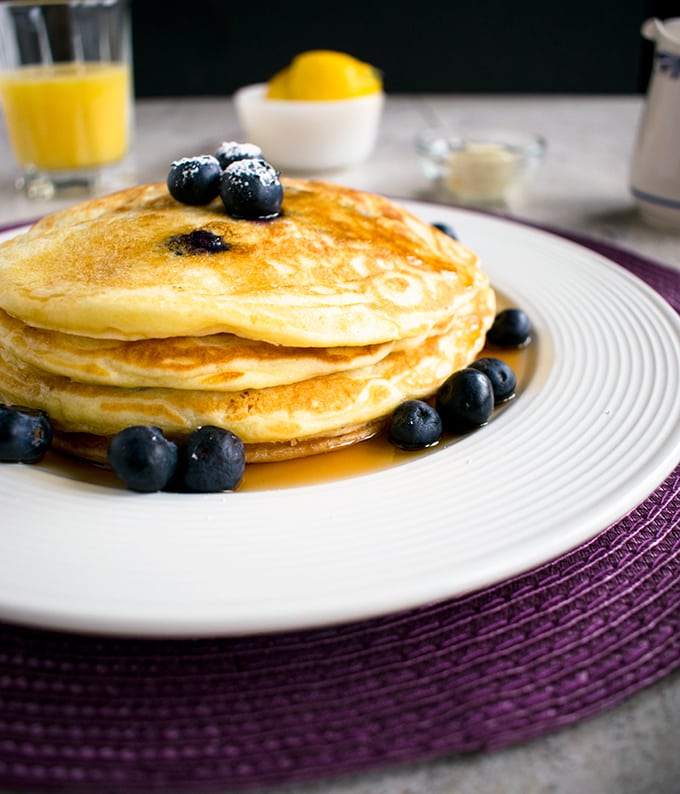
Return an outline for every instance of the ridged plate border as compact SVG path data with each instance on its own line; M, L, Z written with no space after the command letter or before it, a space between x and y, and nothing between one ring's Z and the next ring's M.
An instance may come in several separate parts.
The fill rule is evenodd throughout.
M540 343L537 367L523 394L487 426L446 448L397 467L336 482L269 491L211 495L137 494L59 477L40 466L0 465L0 618L43 627L114 634L187 637L246 634L314 627L380 615L458 595L517 574L583 543L633 508L670 474L680 455L680 321L673 309L643 282L594 252L550 234L502 219L433 204L401 202L427 220L452 223L462 241L478 252L495 286L530 315Z

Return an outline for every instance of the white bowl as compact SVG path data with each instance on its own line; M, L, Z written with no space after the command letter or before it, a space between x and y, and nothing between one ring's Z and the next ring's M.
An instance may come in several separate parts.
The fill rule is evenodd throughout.
M233 98L239 122L247 140L260 146L266 159L278 169L303 172L335 170L358 163L368 158L375 147L384 101L382 92L350 99L323 101L307 101L266 99L266 83L246 86L236 91Z

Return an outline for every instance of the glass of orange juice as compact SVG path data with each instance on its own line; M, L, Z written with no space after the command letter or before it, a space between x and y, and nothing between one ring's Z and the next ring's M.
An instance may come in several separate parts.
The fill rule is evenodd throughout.
M122 187L134 182L133 123L133 94L129 0L61 0L51 1L11 0L0 4L0 99L10 141L19 169L17 186L32 198L47 198L68 192L97 194Z

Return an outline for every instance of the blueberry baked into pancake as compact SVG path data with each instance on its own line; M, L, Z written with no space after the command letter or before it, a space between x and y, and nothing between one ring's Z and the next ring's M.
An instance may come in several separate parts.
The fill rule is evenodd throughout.
M263 159L244 160L214 168L213 157L174 162L167 184L148 184L89 201L49 216L0 247L0 401L45 410L53 425L55 447L102 463L111 437L132 424L160 427L168 438L181 439L202 425L226 428L244 441L247 461L275 461L329 450L370 437L381 429L390 413L406 399L430 398L451 373L468 365L482 348L495 311L494 294L474 252L386 198L320 181L280 178Z

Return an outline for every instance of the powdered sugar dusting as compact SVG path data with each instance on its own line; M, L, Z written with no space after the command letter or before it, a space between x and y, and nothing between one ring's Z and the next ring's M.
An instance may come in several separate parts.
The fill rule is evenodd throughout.
M244 159L253 159L262 158L263 153L260 147L251 143L242 143L234 141L225 141L218 148L216 154L217 159L223 163L230 163L237 160Z
M216 162L216 158L212 155L207 155L199 155L181 158L172 162L172 167L177 167L196 170L207 164Z
M239 160L229 165L225 171L232 183L241 181L245 184L251 184L253 177L257 178L261 185L268 187L277 184L279 181L278 173L270 164L263 160L251 159Z
M192 180L204 167L213 165L219 169L219 163L215 157L211 155L197 155L190 157L184 157L172 162L171 167L175 172L180 181L186 182L188 180Z

